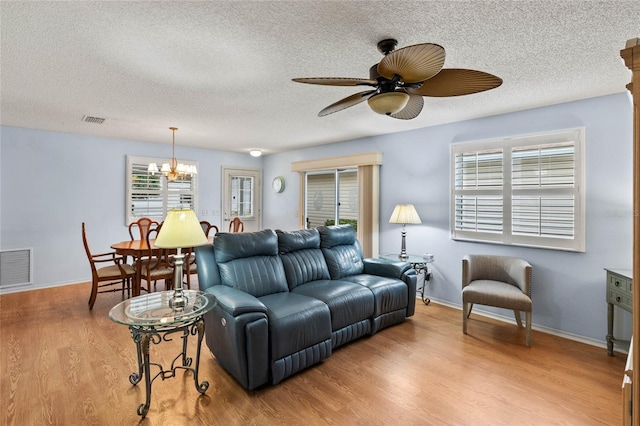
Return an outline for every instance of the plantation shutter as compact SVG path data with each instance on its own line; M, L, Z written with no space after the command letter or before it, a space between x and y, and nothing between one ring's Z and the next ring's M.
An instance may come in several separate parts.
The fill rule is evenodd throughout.
M451 220L451 234L453 239L490 242L577 251L585 251L584 129L571 129L562 131L496 140L453 144L451 150L452 171Z
M465 231L499 233L503 231L503 198L502 193L503 183L502 150L494 150L485 152L460 152L455 155L455 231Z
M125 225L145 216L162 223L169 210L180 208L190 208L197 211L197 175L172 181L168 181L162 173L148 173L148 164L154 162L161 164L164 160L156 158L137 157L127 156L127 192ZM182 162L187 165L196 163Z
M512 229L514 235L524 235L555 238L573 238L575 234L575 198L574 194L575 182L575 147L573 142L565 144L534 147L514 148L512 155L512 189L514 194L512 198Z

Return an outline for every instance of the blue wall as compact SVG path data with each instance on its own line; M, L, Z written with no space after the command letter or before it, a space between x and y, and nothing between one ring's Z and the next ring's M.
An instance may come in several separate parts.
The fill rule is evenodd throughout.
M0 249L34 248L34 287L45 287L68 283L90 281L91 274L81 240L81 222L86 222L88 238L91 250L96 253L108 251L110 244L130 238L125 223L126 155L167 158L171 155L171 145L102 138L83 135L43 131L3 126L0 130L0 173L2 185L0 195ZM198 161L199 211L220 211L221 166L261 168L261 160L242 154L178 146L176 155L180 159ZM205 216L200 217L220 227L220 216Z
M534 324L601 341L606 334L605 267L630 269L632 246L632 105L627 93L613 95L496 116L292 151L256 159L244 154L184 147L179 147L178 158L199 161L199 210L220 211L221 166L263 167L263 224L265 228L298 229L299 174L291 172L291 162L375 151L383 152L380 194L380 252L397 252L400 244L400 226L386 223L397 203L413 203L423 220L423 225L408 225L407 248L412 254L433 253L437 259L431 266L435 276L427 288L429 297L460 305L461 257L467 253L490 253L524 257L533 264ZM87 222L90 243L94 251L107 250L111 243L129 238L125 222L125 155L168 157L170 145L110 139L2 126L0 132L0 249L34 247L34 288L90 280L90 273L81 243L80 222ZM558 130L574 127L586 127L587 221L587 252L578 253L453 241L449 238L449 150L452 143ZM616 335L623 337L630 335L630 314L617 310ZM286 190L279 195L271 190L270 181L279 174L286 177ZM201 217L219 225L220 217ZM330 125L331 116L322 119Z
M400 226L387 223L393 208L398 203L413 203L422 219L423 225L407 225L407 250L413 254L434 253L436 260L431 266L435 274L426 291L430 297L458 305L461 301L461 257L468 253L483 253L523 257L533 265L534 324L602 341L606 333L605 267L630 269L632 250L632 106L630 97L624 93L496 116L294 151L265 157L263 178L267 181L280 174L287 178L287 190L280 195L267 190L264 196L264 227L298 228L297 216L299 187L298 175L289 171L293 161L375 151L383 152L380 197L380 252L398 252L400 244ZM585 126L586 136L587 245L585 254L571 252L453 241L449 235L450 207L450 145L457 142L488 139L557 130ZM629 337L631 333L630 314L616 309L616 335ZM510 319L513 315L506 311L476 307L507 315Z

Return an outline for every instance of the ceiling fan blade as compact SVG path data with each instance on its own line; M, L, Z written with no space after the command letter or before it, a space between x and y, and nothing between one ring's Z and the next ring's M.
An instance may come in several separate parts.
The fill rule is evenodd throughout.
M368 86L377 86L377 80L356 78L350 78L330 77L328 78L293 78L292 81L302 83L323 85L340 86L359 86L363 85Z
M366 100L373 95L377 91L373 90L369 90L371 91L366 91L355 94L340 100L328 106L319 112L317 116L322 117L334 113L355 105L362 102Z
M407 120L412 119L418 116L423 109L424 101L423 97L419 95L411 95L407 104L404 109L395 114L389 115L394 118L399 119Z
M410 94L435 97L444 97L466 95L481 92L499 87L502 83L502 79L491 74L480 71L465 69L443 69L440 73L425 81L420 88L408 90Z
M382 59L378 65L377 70L380 75L391 80L395 74L400 75L403 81L407 83L421 82L430 78L437 74L443 67L445 59L445 52L443 47L439 45L430 43L425 43L405 47L391 52Z

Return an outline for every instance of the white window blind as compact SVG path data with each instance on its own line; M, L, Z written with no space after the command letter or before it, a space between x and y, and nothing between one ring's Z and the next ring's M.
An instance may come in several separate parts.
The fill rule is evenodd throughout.
M191 177L170 181L160 172L153 174L148 171L148 164L152 162L161 163L166 160L154 158L127 156L127 181L125 226L142 217L149 217L159 222L163 221L169 210L179 208L190 208L197 211L197 174ZM192 162L180 161L185 164L196 164Z
M584 129L573 129L566 131L489 141L473 142L452 145L452 207L451 234L454 239L492 242L579 251L584 251L585 244L584 227Z

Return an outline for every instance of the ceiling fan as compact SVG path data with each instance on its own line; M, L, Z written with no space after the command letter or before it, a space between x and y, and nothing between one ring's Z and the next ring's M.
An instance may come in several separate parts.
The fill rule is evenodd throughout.
M374 112L395 118L407 120L417 117L422 110L424 103L423 96L440 97L458 96L476 93L496 88L502 84L502 79L491 74L469 69L444 69L445 51L442 46L431 43L416 44L395 50L398 42L394 39L384 39L377 44L378 49L385 57L369 69L370 79L354 78L293 78L293 82L335 86L371 86L373 89L354 94L338 101L321 110L317 115L322 117L358 104L366 100Z

